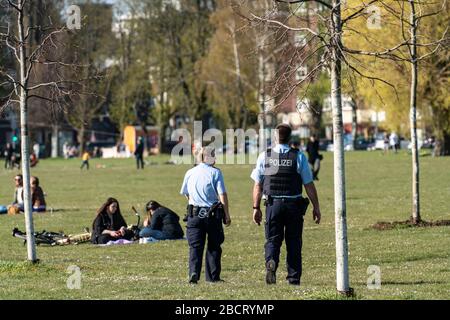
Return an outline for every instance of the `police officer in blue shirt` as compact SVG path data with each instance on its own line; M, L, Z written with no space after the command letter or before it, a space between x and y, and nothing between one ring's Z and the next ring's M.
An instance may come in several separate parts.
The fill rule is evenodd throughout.
M228 227L231 223L228 207L228 200L223 177L222 172L213 166L215 162L214 150L210 147L206 147L201 149L198 155L199 164L186 172L180 193L186 196L189 200L186 235L190 249L189 256L189 283L195 283L199 280L202 264L203 253L206 241L206 236L208 236L208 242L206 251L205 266L206 281L211 282L216 282L221 281L220 275L221 271L221 256L222 252L221 245L224 241L224 235L222 222Z
M256 166L251 175L254 181L253 196L253 221L260 226L262 219L260 204L263 195L265 200L266 212L265 235L266 239L265 248L266 274L266 284L276 284L276 273L279 263L280 249L285 238L287 254L287 281L293 285L299 285L302 271L302 260L301 256L303 220L310 200L302 197L302 185L304 185L307 194L313 205L313 218L318 225L320 222L321 216L318 198L311 171L309 167L307 158L299 151L288 146L292 130L288 124L281 124L276 127L278 134L278 144L259 155Z

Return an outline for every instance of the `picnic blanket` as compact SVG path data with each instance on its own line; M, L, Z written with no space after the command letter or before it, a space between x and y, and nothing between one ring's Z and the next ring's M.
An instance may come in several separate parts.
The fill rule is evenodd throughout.
M184 237L180 239L173 239L159 240L152 237L144 238L146 237L139 239L139 244L156 243L154 242L165 241L171 241L182 240L186 240L186 238Z
M120 240L110 241L105 244L100 244L100 246L105 246L118 245L133 244L134 242L129 240L123 239L118 239Z

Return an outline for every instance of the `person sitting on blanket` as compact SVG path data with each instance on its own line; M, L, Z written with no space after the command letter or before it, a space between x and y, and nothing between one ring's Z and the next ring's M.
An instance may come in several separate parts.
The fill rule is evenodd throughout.
M119 203L116 199L112 198L108 198L107 200L100 208L97 212L97 215L93 223L92 232L92 236L91 241L95 244L106 244L110 241L115 241L121 239L131 240L133 236L133 232L127 229L127 225L120 211Z
M139 235L142 238L147 238L151 237L157 240L167 240L182 239L184 235L182 228L179 222L180 218L176 213L169 209L160 205L158 202L152 200L147 203L146 208L148 215L147 219L144 220L144 227L141 231Z
M30 183L32 198L32 211L35 212L45 212L46 210L46 204L43 190L42 189L39 185L39 179L36 177L32 176L30 179Z
M10 215L18 214L22 211L23 213L24 203L24 195L23 182L23 178L22 174L18 174L14 177L15 185L14 202L7 208Z

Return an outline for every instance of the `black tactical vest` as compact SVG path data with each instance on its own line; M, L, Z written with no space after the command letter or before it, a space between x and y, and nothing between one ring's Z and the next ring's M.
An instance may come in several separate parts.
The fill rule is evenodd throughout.
M277 153L269 149L266 151L265 164L263 188L263 194L273 196L294 196L302 193L302 181L301 176L297 171L297 166L298 150L292 148L286 153Z

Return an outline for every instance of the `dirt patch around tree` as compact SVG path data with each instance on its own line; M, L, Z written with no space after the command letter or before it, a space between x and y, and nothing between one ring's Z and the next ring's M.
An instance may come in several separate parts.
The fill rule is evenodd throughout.
M383 222L378 222L371 227L371 228L379 231L397 229L409 228L428 227L450 226L450 220L425 221L423 220L417 223L414 223L413 219L411 217L410 219L405 221Z

